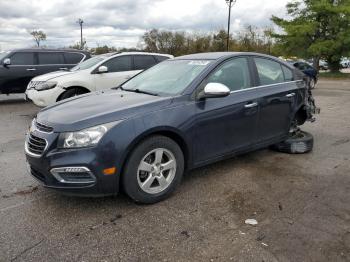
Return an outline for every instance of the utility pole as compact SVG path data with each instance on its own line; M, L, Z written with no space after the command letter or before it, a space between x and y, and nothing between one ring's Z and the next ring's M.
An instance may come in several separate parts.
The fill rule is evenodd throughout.
M225 0L225 1L229 7L228 21L228 25L227 40L227 51L229 51L229 47L230 35L230 26L231 14L231 10L232 6L236 3L237 0Z
M84 21L80 18L77 20L77 22L80 26L80 28L81 42L80 40L81 49L83 49L83 36L82 29Z

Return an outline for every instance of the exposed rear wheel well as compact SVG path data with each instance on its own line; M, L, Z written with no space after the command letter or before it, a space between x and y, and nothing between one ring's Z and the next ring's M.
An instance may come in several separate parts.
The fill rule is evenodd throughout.
M304 107L301 107L296 113L294 119L296 122L298 126L302 125L306 122L307 118L307 113Z
M83 93L89 93L90 91L90 90L84 87L80 86L73 86L66 88L66 90L57 98L56 102L61 100L64 93L65 94L68 90L77 89Z

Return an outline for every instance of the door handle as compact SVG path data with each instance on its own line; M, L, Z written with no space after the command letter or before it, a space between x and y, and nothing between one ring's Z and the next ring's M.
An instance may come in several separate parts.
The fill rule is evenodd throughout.
M295 96L295 93L290 93L286 95L286 97L290 97L288 98L293 97Z
M244 107L247 108L252 108L258 106L258 103L254 102L255 103L250 103L245 105Z
M29 71L36 71L36 69L34 68L29 68L25 70Z

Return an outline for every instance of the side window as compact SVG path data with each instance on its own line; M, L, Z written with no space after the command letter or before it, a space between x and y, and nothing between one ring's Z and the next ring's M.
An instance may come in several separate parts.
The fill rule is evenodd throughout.
M79 53L64 53L65 60L66 64L78 64L83 58L83 54Z
M121 56L119 57L113 58L109 60L106 63L102 64L108 68L108 72L117 72L128 71L132 70L132 63L131 56Z
M155 56L155 57L158 62L161 62L168 59L170 58L165 56L160 56L159 55Z
M248 62L246 58L235 58L224 63L209 76L206 83L220 83L226 85L231 91L242 90L240 89L250 88L251 86L250 76Z
M17 52L10 57L11 61L11 65L34 65L34 53L32 52Z
M254 58L258 72L259 77L260 81L260 85L267 85L279 83L284 82L284 77L280 63L268 59L260 58Z
M293 75L293 71L286 67L287 66L282 66L283 71L284 75L285 82L286 81L293 81L294 79Z
M49 65L64 64L64 61L63 54L58 52L39 52L38 55L39 64L44 65Z
M135 55L134 58L134 62L135 70L143 70L147 69L151 67L157 63L153 56L149 55Z

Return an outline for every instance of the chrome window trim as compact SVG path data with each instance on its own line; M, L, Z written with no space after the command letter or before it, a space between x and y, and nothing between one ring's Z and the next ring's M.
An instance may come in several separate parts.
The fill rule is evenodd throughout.
M96 178L95 176L90 169L84 166L69 166L65 167L53 168L50 170L50 172L60 183L71 184L87 184L96 183ZM85 172L89 174L92 180L91 181L77 182L67 181L62 178L59 174L60 173L66 169L68 168L80 168L84 170ZM81 173L83 173L82 171Z
M262 88L271 87L284 84L293 83L301 82L304 80L297 80L293 81L290 81L277 83L268 85L264 85L253 87L237 90L231 91L230 94L235 93L246 91L258 89Z

